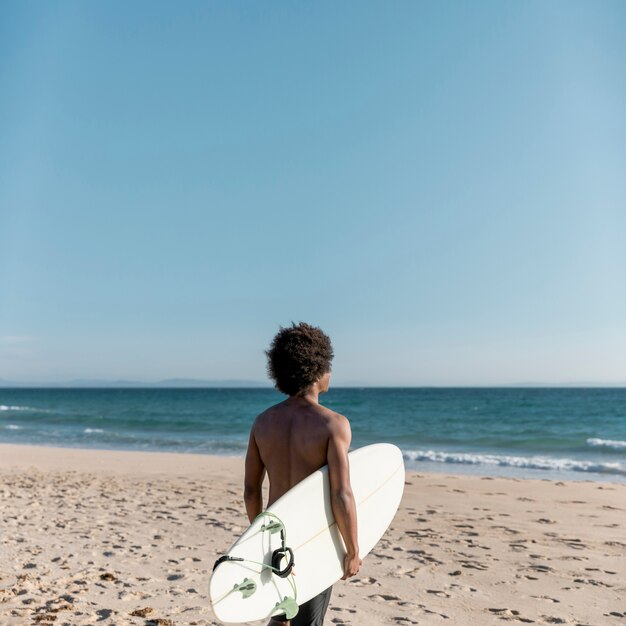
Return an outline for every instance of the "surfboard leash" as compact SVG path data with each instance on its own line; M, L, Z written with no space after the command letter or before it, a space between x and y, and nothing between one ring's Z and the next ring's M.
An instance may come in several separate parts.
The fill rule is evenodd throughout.
M229 561L249 563L259 566L263 569L269 569L276 575L289 581L293 591L293 598L285 596L281 602L277 602L272 612L274 613L278 610L284 612L287 619L293 619L298 612L297 597L297 587L293 577L293 569L295 562L293 550L287 546L287 537L285 525L276 514L268 511L259 514L255 519L262 517L269 517L275 520L261 527L260 532L268 531L272 534L280 531L281 547L273 551L270 564L255 561L248 559L226 555L221 556L214 564L213 571L223 562ZM236 591L241 592L243 598L250 597L256 590L256 584L254 580L246 578L240 583L235 585L226 595ZM288 564L281 569L281 561L288 557Z

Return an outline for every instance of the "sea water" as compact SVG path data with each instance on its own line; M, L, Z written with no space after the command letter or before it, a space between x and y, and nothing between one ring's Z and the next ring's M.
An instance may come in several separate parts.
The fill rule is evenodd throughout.
M349 417L352 427L354 448L377 442L391 442L402 448L409 469L522 477L626 481L626 388L334 388L320 398L324 405ZM285 398L271 388L239 389L228 388L176 389L153 388L83 389L4 389L0 389L0 442L88 448L166 451L206 454L244 455L252 421L261 411Z

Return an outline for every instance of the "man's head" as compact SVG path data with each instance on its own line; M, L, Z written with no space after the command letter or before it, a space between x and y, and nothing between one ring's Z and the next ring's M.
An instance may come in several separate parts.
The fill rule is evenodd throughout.
M321 329L302 322L298 324L292 323L291 327L281 328L272 341L270 348L266 353L268 360L268 374L273 379L278 390L288 395L293 396L303 393L316 383L320 383L320 391L327 391L331 363L334 355L330 339Z

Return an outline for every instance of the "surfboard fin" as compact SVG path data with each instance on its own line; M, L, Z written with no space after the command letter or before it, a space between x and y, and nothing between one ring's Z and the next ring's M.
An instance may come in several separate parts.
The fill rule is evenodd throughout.
M272 521L263 525L261 528L262 531L268 531L271 533L269 534L274 534L279 531L283 530L283 525L281 522L277 521Z
M282 601L276 604L273 613L274 614L278 611L285 614L286 619L291 620L297 615L299 608L294 598L290 597L285 597Z
M255 581L246 577L240 584L234 584L233 591L238 591L242 593L242 598L247 598L251 596L255 592L257 587Z

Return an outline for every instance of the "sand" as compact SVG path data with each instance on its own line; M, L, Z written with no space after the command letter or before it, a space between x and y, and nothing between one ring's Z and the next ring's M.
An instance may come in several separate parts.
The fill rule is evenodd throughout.
M241 495L243 471L241 458L152 453L95 451L0 445L0 625L146 625L217 625L207 600L207 581L214 561L247 526ZM626 484L530 480L408 473L404 499L391 527L366 560L357 578L336 584L325 623L361 625L452 624L456 626L511 623L590 625L626 625Z

